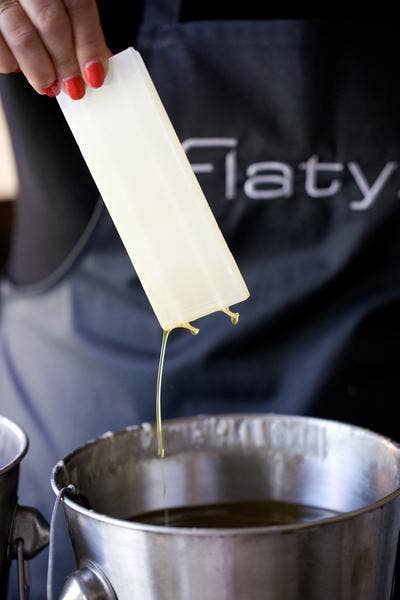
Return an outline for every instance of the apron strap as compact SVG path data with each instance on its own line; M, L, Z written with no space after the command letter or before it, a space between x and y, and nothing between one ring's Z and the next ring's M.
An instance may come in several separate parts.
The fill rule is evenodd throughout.
M181 0L146 0L145 3L143 15L143 24L148 25L173 25L177 23L178 24L181 6Z

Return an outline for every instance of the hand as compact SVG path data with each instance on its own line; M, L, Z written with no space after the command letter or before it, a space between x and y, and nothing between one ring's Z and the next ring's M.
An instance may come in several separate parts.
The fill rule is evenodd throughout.
M60 92L61 86L75 100L84 97L86 84L96 88L101 86L105 77L108 57L112 55L106 46L95 0L18 0L0 0L0 73L6 73L22 71L29 82L40 95L55 96Z

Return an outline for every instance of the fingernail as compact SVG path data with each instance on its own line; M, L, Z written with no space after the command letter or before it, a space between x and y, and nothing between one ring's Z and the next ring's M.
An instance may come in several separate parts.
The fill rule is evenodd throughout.
M55 80L51 85L44 88L43 87L41 91L45 94L50 97L55 97L60 91L60 85L58 80Z
M84 70L86 78L89 84L94 88L99 88L103 84L105 76L105 71L102 62L92 62L85 66Z
M80 76L76 76L63 80L63 87L66 92L70 97L70 98L74 100L78 100L82 98L85 94L85 84L83 80Z

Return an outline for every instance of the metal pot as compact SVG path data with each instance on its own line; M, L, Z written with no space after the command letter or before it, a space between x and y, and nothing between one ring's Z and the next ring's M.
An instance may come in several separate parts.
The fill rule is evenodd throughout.
M19 600L27 599L29 593L26 560L33 558L48 544L49 529L47 523L36 509L17 505L17 493L20 463L27 452L29 444L27 436L21 428L6 418L0 415L0 556L0 600L5 600L7 592L8 575L11 559L16 557L18 569Z
M114 434L109 433L73 452L53 469L52 485L55 492L72 483L79 495L65 497L64 504L70 534L79 570L68 577L61 599L185 600L390 600L392 591L394 567L400 528L400 447L383 437L363 429L339 423L303 417L268 415L191 417L165 423L166 459L156 459L156 436L153 427L147 424ZM274 499L321 507L341 513L333 517L309 523L245 529L186 529L142 524L121 520L129 516L166 507L253 500Z

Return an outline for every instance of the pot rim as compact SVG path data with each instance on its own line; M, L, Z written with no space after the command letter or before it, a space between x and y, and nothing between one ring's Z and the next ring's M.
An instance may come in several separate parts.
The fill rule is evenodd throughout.
M20 448L15 457L11 461L0 467L0 476L11 470L20 463L26 454L28 450L29 446L29 439L25 431L18 425L13 421L2 415L0 415L0 426L5 425L7 429L13 432L18 439L20 444Z
M116 518L84 507L76 503L69 496L64 496L63 501L70 509L88 518L110 525L133 530L158 534L209 537L276 534L283 533L287 534L350 520L383 507L393 501L400 496L400 483L394 491L374 502L358 509L314 521L284 525L238 528L205 528L171 527L163 525L153 525ZM293 421L305 421L344 427L368 434L389 446L399 455L400 463L400 445L388 437L365 428L335 420L288 414L266 413L233 413L231 414L206 414L165 420L164 423L174 425L182 422L200 419L221 417L238 419L249 418L275 417L289 419ZM53 467L51 475L51 486L56 496L61 489L56 482L56 477L65 464L80 452L89 447L110 436L110 431L85 443L68 454ZM122 435L128 432L139 430L143 427L140 423L112 433L112 435Z

